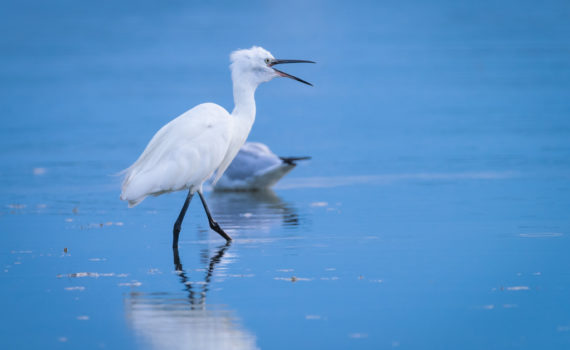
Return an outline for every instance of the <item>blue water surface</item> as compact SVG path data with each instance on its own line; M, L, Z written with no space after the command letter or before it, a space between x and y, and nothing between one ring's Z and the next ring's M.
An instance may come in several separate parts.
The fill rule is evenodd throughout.
M329 1L113 1L87 2L59 1L5 1L0 4L0 181L0 348L5 349L554 349L570 349L570 217L570 3L566 1L373 1L351 2ZM229 247L209 227L198 200L194 201L184 222L178 257L171 251L171 228L186 195L181 192L148 199L132 210L119 200L121 178L115 175L135 160L155 132L165 123L198 103L209 101L233 109L229 56L231 50L261 45L279 58L316 60L317 65L292 65L282 69L314 83L312 88L284 78L260 86L256 94L257 118L249 139L268 144L273 151L283 156L311 156L268 193L206 193L214 218L236 239Z

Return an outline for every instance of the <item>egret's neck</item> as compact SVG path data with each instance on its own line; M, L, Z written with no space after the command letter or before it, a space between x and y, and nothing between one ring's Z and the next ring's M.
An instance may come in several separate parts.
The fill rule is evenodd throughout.
M240 79L240 76L233 75L233 91L235 107L231 115L240 121L249 131L255 119L256 109L254 95L258 84L252 82L245 79Z

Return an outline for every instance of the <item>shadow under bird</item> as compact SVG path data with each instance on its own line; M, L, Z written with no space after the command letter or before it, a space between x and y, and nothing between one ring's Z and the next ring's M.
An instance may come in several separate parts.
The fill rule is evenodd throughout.
M257 191L269 189L283 177L296 167L298 161L311 159L308 157L281 157L272 152L265 144L254 142L246 142L241 148L239 152L218 182L215 184L214 189L220 191Z
M188 189L188 194L173 229L173 247L177 247L182 222L193 195L197 192L200 198L208 219L210 228L230 242L231 238L212 217L203 194L203 183L215 173L214 184L217 182L245 142L255 120L256 108L254 95L257 87L262 83L267 82L276 77L286 77L308 85L313 85L303 80L273 67L277 65L288 63L316 63L312 61L303 60L275 59L272 54L263 48L254 46L250 49L238 50L230 54L234 101L235 106L231 114L222 107L213 103L200 104L176 118L161 128L153 137L137 161L124 171L121 199L128 201L130 207L137 205L149 195L157 196L165 193Z

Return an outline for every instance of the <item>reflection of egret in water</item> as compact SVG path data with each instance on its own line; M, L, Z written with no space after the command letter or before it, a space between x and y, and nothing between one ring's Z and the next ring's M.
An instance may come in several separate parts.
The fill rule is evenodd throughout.
M203 281L191 281L187 272L183 270L177 249L173 250L175 269L185 289L185 293L131 293L126 303L128 319L136 332L154 349L258 349L255 343L255 336L240 326L233 312L221 307L215 307L206 304L206 298L210 283L217 265L219 270L225 265L223 258L230 244L226 244L218 249L215 255L209 258Z
M281 225L288 227L299 225L300 218L296 209L291 205L285 202L271 190L262 190L264 191L246 192L212 192L209 202L213 212L215 212L220 223L223 223L224 227L246 232L242 229L248 229L258 231L270 231L273 227Z

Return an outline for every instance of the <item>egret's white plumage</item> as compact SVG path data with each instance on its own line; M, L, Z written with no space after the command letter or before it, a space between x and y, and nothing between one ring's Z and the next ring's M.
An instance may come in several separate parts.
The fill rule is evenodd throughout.
M254 94L258 85L279 76L286 77L311 85L298 78L273 68L275 64L309 62L298 60L277 60L265 49L255 46L250 49L234 51L230 57L235 107L230 115L222 106L211 103L200 104L168 123L156 133L136 162L124 171L125 176L122 186L121 199L128 201L130 207L137 205L149 195L158 195L168 192L189 189L187 198L174 227L174 240L173 247L177 245L180 226L194 191L199 193L210 223L210 227L227 239L231 239L212 218L202 193L202 184L216 172L214 183L220 178L246 140L255 119L256 108Z
M203 180L210 177L216 168L221 168L227 166L222 162L226 156L232 137L232 120L230 115L224 108L212 103L204 103L193 108L162 127L153 137L142 154L134 164L126 170L121 199L128 200L130 207L137 205L148 195L157 195L168 192L181 190L192 187L199 190Z
M239 152L219 181L215 184L214 189L225 191L251 191L267 189L272 186L293 169L296 165L295 161L310 158L308 157L300 157L296 158L280 157L275 154L265 144L254 142L246 142L241 148Z

